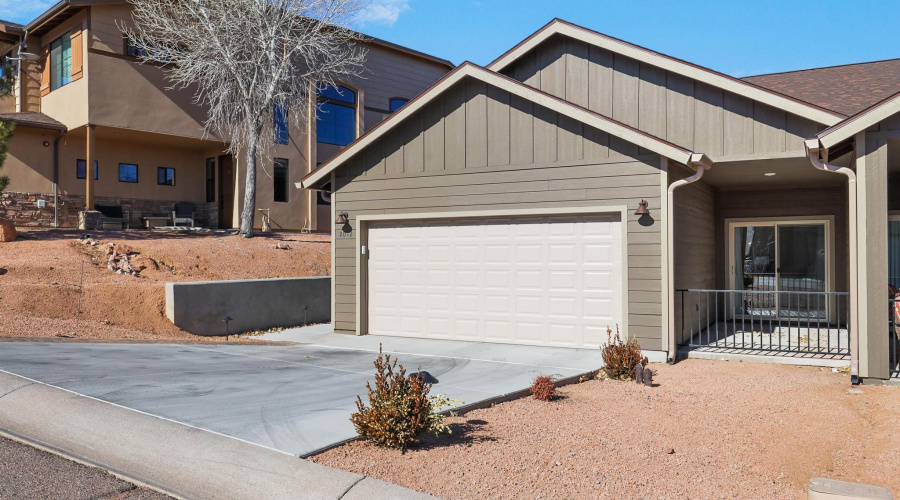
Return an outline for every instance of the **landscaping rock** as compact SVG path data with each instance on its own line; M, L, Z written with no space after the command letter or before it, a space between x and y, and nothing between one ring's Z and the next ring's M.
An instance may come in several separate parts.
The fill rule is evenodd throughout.
M12 221L4 218L0 218L0 242L14 242L17 238L17 232L14 225Z

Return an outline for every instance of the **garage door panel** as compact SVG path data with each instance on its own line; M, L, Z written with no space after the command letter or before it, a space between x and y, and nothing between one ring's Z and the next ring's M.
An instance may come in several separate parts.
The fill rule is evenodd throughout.
M440 221L416 223L374 224L369 230L369 276L370 312L369 333L389 335L596 348L605 340L607 326L622 322L622 228L617 216L572 216L515 218L474 221Z

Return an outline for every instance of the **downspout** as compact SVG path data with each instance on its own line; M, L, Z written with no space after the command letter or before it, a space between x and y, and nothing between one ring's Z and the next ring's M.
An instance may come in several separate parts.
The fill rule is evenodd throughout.
M855 172L851 168L837 166L824 163L820 158L821 145L818 139L808 139L804 143L808 158L813 167L821 171L845 175L848 180L848 197L850 246L849 250L850 272L850 281L849 285L850 297L850 328L851 384L856 385L860 384L859 373L859 351L858 308L858 279L857 262L858 245L857 222L857 180Z
M676 359L677 349L674 316L674 299L675 295L674 282L674 192L677 188L699 181L706 171L712 168L713 163L711 159L701 153L691 153L687 166L697 169L696 173L691 176L674 182L667 189L667 202L669 222L667 226L667 274L668 300L666 313L669 319L669 338L667 362L673 365Z
M58 218L59 214L59 190L58 186L59 164L59 144L66 132L64 131L59 131L54 143L54 148L53 153L54 157L53 162L53 176L54 198L54 227L59 228L59 222ZM86 167L86 175L92 175L92 170Z

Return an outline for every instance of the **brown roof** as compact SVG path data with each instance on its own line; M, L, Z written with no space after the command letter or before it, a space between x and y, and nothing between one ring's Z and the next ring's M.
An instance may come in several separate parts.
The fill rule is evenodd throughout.
M23 126L30 126L40 128L45 128L64 131L68 129L66 126L52 118L42 113L32 112L16 112L12 113L0 113L0 120L12 120Z
M883 100L900 91L900 59L886 60L762 75L747 77L743 80L848 116L853 115Z

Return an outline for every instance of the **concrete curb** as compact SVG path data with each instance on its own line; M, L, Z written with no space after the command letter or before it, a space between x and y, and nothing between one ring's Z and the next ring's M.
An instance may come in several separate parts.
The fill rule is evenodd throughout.
M273 499L327 499L386 498L411 499L433 498L415 491L353 473L330 468L270 449L129 409L8 373L0 372L0 431L16 439L88 465L107 470L123 479L183 499L233 500L262 498Z

